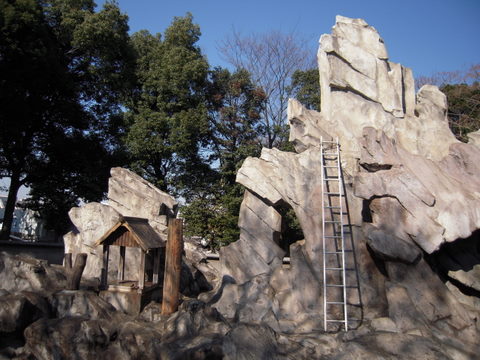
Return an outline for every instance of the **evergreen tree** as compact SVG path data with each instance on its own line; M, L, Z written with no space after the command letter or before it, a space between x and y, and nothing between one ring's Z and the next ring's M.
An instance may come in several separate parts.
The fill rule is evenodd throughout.
M106 188L106 179L111 162L120 146L116 140L120 110L119 100L125 93L128 84L131 54L129 49L127 17L121 14L117 6L108 2L102 11L94 13L94 2L90 0L75 1L63 0L38 1L32 0L14 1L0 0L0 98L2 109L0 116L0 176L10 177L10 185L1 238L9 238L17 192L21 185L30 186L34 195L30 204L40 210L46 210L61 223L66 218L65 207L75 205L80 197L86 200L100 200ZM86 170L85 165L100 157L104 166ZM52 204L51 199L62 199Z
M295 98L305 106L309 109L313 110L320 111L320 91L319 74L318 69L310 69L305 71L301 70L295 71L292 75L290 92L294 98Z
M209 125L205 91L207 82L208 62L196 44L201 34L198 26L193 23L191 13L184 17L176 17L165 32L163 41L160 34L152 35L146 31L138 32L131 37L137 56L136 74L137 82L131 99L127 104L126 120L129 127L125 142L130 155L132 168L142 176L164 190L181 192L197 183L209 168L204 164L206 160L200 150L209 140Z
M235 182L236 174L247 156L259 156L261 148L262 130L260 119L262 108L265 102L265 96L264 91L253 85L249 73L245 70L241 69L232 74L226 69L217 68L211 72L209 94L211 105L212 132L213 136L212 158L218 162L216 181L206 187L209 191L198 193L191 200L188 206L181 209L186 221L186 233L190 235L198 235L210 241L211 246L215 248L229 243L238 239L239 235L238 225L238 216L243 195L244 188Z

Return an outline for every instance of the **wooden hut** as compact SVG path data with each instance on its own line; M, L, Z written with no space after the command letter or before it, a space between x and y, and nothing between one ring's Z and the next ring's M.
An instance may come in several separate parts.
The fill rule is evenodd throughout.
M138 313L145 304L152 300L159 300L161 296L161 288L163 281L162 271L164 266L164 253L166 242L149 224L147 219L130 217L124 217L100 238L96 241L95 246L103 245L103 263L100 276L101 296L111 303L118 309L133 314ZM125 279L126 264L129 260L126 255L126 247L140 248L140 259L131 262L138 264L136 279ZM115 279L109 279L109 254L112 246L119 246L119 251L117 275ZM147 270L147 256L152 259L153 267Z

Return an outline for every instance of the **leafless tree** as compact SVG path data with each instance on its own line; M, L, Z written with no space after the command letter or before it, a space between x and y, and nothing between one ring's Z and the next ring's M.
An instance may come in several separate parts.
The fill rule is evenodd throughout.
M480 81L480 64L474 64L463 70L449 71L445 71L437 72L429 76L420 76L415 79L416 85L417 90L426 84L435 85L441 88L446 85L459 84L464 83L468 84Z
M245 69L250 72L254 82L264 90L266 97L266 104L262 114L264 133L263 145L269 148L277 146L286 140L287 129L286 120L286 110L290 91L289 87L292 74L297 70L306 70L315 67L315 51L306 39L299 36L294 32L286 33L276 31L260 34L256 33L248 35L243 35L236 31L234 31L221 42L218 49L223 58L237 69Z

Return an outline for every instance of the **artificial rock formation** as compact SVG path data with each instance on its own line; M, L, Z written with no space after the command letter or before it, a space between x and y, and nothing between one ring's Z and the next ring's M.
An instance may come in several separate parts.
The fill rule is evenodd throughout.
M70 218L76 229L64 235L65 253L72 253L74 258L77 253L88 253L87 263L83 273L83 277L99 277L102 266L102 247L94 247L95 242L114 226L124 216L140 217L148 219L149 225L153 227L164 240L167 236L167 226L168 216L173 217L177 210L177 204L174 198L158 189L134 173L124 168L112 168L109 183L108 199L106 203L89 203L79 207L72 208L69 213ZM139 252L140 248L127 248L126 255L129 260L126 264L126 279L130 275L134 276L137 272L139 256L135 256L135 252ZM116 275L119 253L112 251L109 260L109 271Z
M211 301L225 316L267 324L277 330L295 333L322 330L322 209L320 141L338 138L341 146L341 161L347 192L362 299L362 322L371 328L435 338L438 342L447 337L453 343L459 339L466 344L466 355L459 355L451 348L447 352L468 358L475 351L480 329L480 309L474 295L479 296L477 275L480 264L480 179L480 152L477 133L472 133L468 144L457 141L448 126L446 97L437 87L426 85L416 94L412 70L389 61L385 45L377 31L362 20L338 16L331 33L321 36L318 54L321 94L321 112L307 110L296 99L289 102L290 139L295 145L296 153L282 152L276 149L263 149L260 158L247 158L237 175L237 181L247 188L240 216L240 240L221 250L224 280ZM275 209L286 203L293 208L302 228L305 239L290 245L290 268L281 265L282 251L276 242L281 231L281 216Z

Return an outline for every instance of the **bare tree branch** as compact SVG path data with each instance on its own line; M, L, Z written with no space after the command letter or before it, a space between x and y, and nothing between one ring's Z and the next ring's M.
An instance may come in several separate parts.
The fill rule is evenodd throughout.
M267 97L266 104L262 116L263 126L265 130L265 137L262 141L263 145L270 148L277 146L286 140L286 110L290 93L291 76L297 70L305 70L315 67L315 56L309 45L307 40L299 36L295 32L285 33L274 31L262 34L251 34L245 36L234 30L220 45L218 49L223 58L237 69L245 69L249 71L255 84L263 89Z

